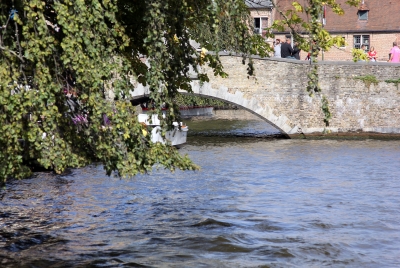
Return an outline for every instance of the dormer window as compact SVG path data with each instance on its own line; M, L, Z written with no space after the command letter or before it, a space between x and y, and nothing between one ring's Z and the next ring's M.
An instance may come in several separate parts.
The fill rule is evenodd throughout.
M366 3L365 4L365 0L362 0L361 6L358 9L358 20L364 21L368 20L368 15L369 9Z
M368 20L368 10L359 10L358 13L358 19L361 20Z

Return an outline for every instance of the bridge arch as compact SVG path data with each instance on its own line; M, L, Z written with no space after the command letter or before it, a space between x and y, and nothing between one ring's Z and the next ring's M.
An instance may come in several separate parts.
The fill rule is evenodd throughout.
M281 135L286 138L290 138L291 137L278 126L276 125L267 118L266 118L260 114L256 113L252 108L245 107L238 103L217 97L209 95L202 94L196 93L189 93L185 91L186 92L180 92L184 95L191 95L209 98L219 100L224 102L227 103L235 105L248 112L258 117L275 128L279 131L280 131ZM145 94L140 96L136 96L131 99L131 103L136 106L143 102L147 101L149 98L149 94Z
M192 87L193 93L181 92L184 94L190 94L202 97L210 98L222 101L231 104L235 105L255 115L281 132L282 135L288 138L290 133L294 131L292 127L287 124L288 119L285 115L275 116L271 107L264 105L257 98L253 97L244 97L242 91L232 91L228 88L226 86L222 86L216 89L212 88L211 83L201 83L198 81L192 81Z

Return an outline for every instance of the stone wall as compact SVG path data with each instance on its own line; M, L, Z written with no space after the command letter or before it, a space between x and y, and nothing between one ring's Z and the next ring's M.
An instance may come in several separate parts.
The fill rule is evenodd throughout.
M227 101L238 105L263 118L288 135L320 133L328 131L334 133L350 133L354 132L369 133L400 133L400 91L397 85L385 82L386 79L400 79L400 65L385 63L322 62L319 67L319 75L322 92L328 99L332 117L329 127L325 127L321 105L321 96L310 97L305 89L307 84L307 74L310 69L309 62L283 59L254 59L255 76L247 78L246 65L242 65L242 58L233 56L222 56L221 60L229 77L225 79L213 76L209 69L203 70L209 73L210 83L201 84L197 81L193 81L193 91L198 94ZM379 84L370 84L355 78L371 74L379 80Z
M213 110L212 115L210 116L192 116L191 115L190 120L195 121L200 121L219 120L234 120L255 121L259 121L264 122L266 121L262 119L256 115L244 109L227 109L225 110Z
M216 119L233 120L244 120L259 121L263 121L263 120L254 114L251 113L246 110L242 109L237 109L235 110L214 110L212 119Z

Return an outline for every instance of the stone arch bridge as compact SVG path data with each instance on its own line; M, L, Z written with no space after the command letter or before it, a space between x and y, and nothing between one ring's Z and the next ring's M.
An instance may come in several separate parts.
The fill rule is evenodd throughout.
M397 84L387 80L400 80L400 65L389 63L381 63L363 62L359 63L347 62L319 62L319 77L323 95L327 97L332 115L329 127L325 127L324 116L321 107L321 96L310 97L306 91L307 75L310 69L310 63L306 61L288 60L289 59L254 58L255 77L248 77L246 69L248 65L242 65L242 57L232 56L220 56L224 69L228 74L229 78L214 77L210 69L203 69L209 74L210 82L201 84L197 79L192 82L193 93L197 95L219 99L239 106L255 114L277 128L285 135L292 137L300 135L317 135L329 133L333 135L376 135L383 134L391 136L400 136L400 90ZM148 93L148 89L140 85L133 91L132 98L136 99L141 98ZM372 77L377 79L378 83L370 82Z

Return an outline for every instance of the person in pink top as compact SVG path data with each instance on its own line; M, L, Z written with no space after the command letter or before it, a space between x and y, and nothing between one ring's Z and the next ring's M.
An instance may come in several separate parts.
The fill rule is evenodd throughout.
M390 52L390 55L389 62L399 63L400 61L400 49L397 45L397 42L393 42L393 46Z

